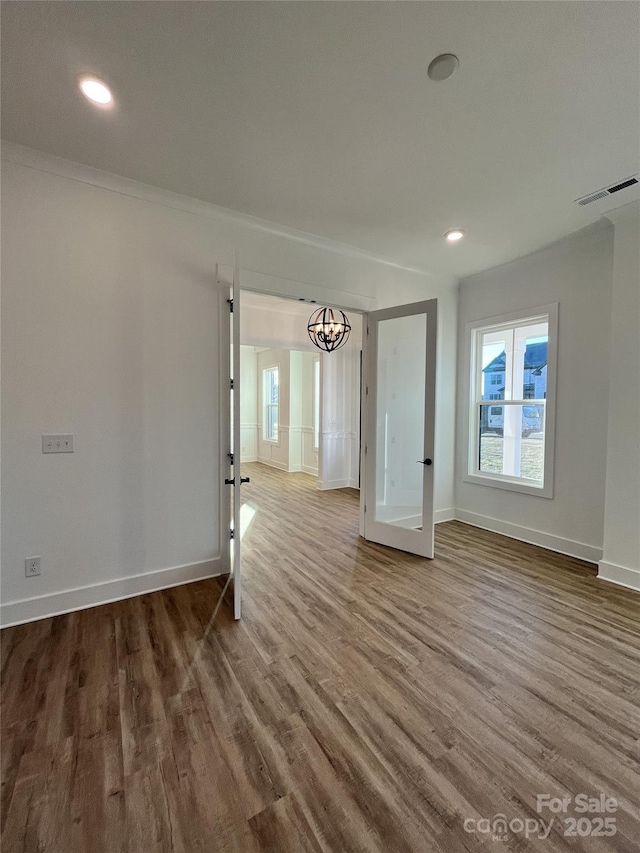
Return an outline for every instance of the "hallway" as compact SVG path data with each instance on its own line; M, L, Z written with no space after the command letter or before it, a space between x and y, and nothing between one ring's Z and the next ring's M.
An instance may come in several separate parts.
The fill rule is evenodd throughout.
M124 851L271 851L281 853L364 851L449 852L485 849L487 836L465 830L465 820L504 814L509 818L536 818L536 794L605 794L618 800L617 835L608 839L564 838L559 819L546 840L528 839L526 850L633 850L637 837L640 635L637 594L599 582L591 565L452 521L436 528L436 559L429 561L366 543L358 538L358 494L353 490L318 492L310 475L285 473L254 463L242 467L251 478L242 500L256 511L243 537L244 602L242 623L233 623L224 610L210 626L218 582L204 581L3 631L3 852L14 853L44 849L76 853ZM525 849L515 836L510 849Z

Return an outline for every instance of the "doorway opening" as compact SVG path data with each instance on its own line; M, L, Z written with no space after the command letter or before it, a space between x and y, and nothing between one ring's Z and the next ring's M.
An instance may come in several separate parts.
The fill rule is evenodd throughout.
M309 316L318 308L315 303L245 291L235 287L231 308L234 332L232 381L233 441L230 455L234 477L224 481L234 485L233 540L234 612L239 619L243 536L253 524L256 529L247 542L258 565L261 552L267 559L288 560L296 553L301 563L330 555L338 528L350 539L360 536L369 541L427 558L434 557L434 451L437 300L432 300L362 313L350 311L351 337L344 347L327 353L318 349L308 335ZM346 489L360 511L358 524L346 529L328 500ZM255 466L254 485L244 492L240 484L252 482L251 466ZM297 500L288 487L297 488ZM287 506L284 524L281 510Z
M315 479L317 488L326 491L343 488L360 488L360 435L362 315L350 310L351 334L346 344L338 350L327 354L312 343L307 332L309 317L318 306L313 303L242 291L241 297L240 344L240 453L242 464L258 463L291 474L302 474Z

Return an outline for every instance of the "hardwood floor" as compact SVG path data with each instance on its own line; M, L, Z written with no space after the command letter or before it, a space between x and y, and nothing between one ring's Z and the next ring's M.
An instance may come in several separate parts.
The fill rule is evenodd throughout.
M513 851L638 851L640 774L640 595L597 581L594 566L454 522L437 526L437 557L432 562L359 541L356 492L317 492L308 475L288 475L253 463L244 499L257 510L244 539L244 620L233 624L225 607L211 624L220 586L207 581L5 630L2 639L2 850L92 853L171 851L275 851L279 853L315 851L475 851L495 843ZM550 820L551 812L536 813L536 794L562 797L602 793L618 801L615 837L564 837L566 813L557 815L547 839L513 825L500 843L476 821L502 813L509 820Z

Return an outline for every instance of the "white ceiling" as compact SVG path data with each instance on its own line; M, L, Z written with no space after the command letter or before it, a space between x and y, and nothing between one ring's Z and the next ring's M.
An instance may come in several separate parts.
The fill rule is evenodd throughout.
M312 303L306 300L293 300L255 292L242 291L242 307L259 311L264 310L273 311L279 314L286 313L303 320L307 321L310 316L321 305Z
M340 241L412 266L463 276L522 255L579 228L598 216L597 204L579 209L574 199L638 172L640 85L639 5L635 2L473 2L175 2L10 2L2 7L2 132L6 139L249 214ZM112 85L118 104L110 112L95 109L77 93L75 78L81 72L96 72ZM451 80L435 84L426 77L429 61L440 52L455 52L461 67ZM442 233L453 226L467 230L464 242L446 245ZM632 189L619 193L619 205L631 199Z

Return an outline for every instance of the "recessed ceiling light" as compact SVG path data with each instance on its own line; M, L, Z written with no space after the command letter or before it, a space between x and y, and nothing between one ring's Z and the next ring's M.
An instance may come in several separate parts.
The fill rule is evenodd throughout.
M459 65L459 60L454 54L441 54L432 60L428 67L428 74L429 78L436 82L445 80L451 77L455 72Z
M446 239L450 242L454 242L460 240L464 235L464 231L457 229L453 229L448 231L445 235Z
M112 103L113 97L109 88L104 82L94 77L87 76L80 78L79 83L80 89L87 99L96 104L102 106L106 106Z

